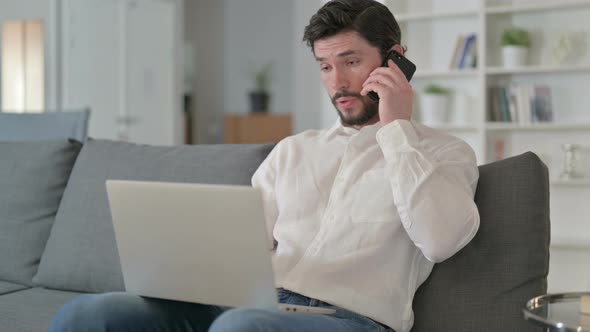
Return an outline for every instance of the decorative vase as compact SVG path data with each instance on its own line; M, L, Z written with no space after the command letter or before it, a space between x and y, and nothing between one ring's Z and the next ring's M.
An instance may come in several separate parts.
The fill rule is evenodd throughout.
M448 112L449 96L445 94L436 94L426 93L421 95L420 115L421 123L430 126L445 124L447 121L448 116Z
M515 68L525 66L527 62L528 48L523 46L503 46L502 48L503 66L507 68Z
M564 152L564 157L563 170L561 174L560 173L560 178L564 180L572 180L583 176L577 171L576 165L576 161L579 157L578 156L578 151L580 146L576 144L562 144L562 148Z
M250 100L250 111L255 113L262 112L268 112L269 108L269 104L270 96L268 93L264 92L252 92L249 94Z

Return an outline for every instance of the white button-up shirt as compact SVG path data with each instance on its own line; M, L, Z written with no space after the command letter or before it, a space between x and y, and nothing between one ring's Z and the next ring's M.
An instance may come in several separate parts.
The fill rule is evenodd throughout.
M274 242L273 261L277 286L359 313L391 327L399 332L409 331L413 324L412 301L416 290L428 277L434 264L452 256L473 238L479 226L479 214L473 199L479 174L473 150L460 139L414 122L397 120L383 127L378 123L359 130L341 125L339 121L328 130L311 130L285 139L276 146L252 177L252 184L262 192L269 234Z

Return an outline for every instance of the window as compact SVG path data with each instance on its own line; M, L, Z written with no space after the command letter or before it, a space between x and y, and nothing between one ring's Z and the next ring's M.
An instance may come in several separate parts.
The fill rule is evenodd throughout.
M28 112L33 113L43 111L45 107L44 70L44 44L43 23L39 21L6 21L2 26L1 54L2 64L1 70L2 76L2 111L24 113Z

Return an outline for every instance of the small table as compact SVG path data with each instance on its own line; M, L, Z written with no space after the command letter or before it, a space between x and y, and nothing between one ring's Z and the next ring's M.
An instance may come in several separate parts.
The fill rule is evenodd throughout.
M548 294L536 297L529 300L523 310L524 318L530 321L548 328L551 331L570 331L575 332L590 331L590 315L580 313L580 300L582 296L589 296L590 292L579 292L575 293Z

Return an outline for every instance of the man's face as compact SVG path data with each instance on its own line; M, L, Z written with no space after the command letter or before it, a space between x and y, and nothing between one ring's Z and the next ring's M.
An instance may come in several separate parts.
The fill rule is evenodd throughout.
M366 124L372 124L378 122L378 104L373 102L368 96L360 96L363 84L373 70L381 65L382 60L378 49L367 42L362 36L355 32L345 32L315 41L314 46L314 55L320 67L322 82L339 114L344 125L359 127Z

